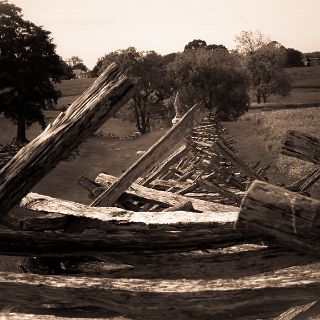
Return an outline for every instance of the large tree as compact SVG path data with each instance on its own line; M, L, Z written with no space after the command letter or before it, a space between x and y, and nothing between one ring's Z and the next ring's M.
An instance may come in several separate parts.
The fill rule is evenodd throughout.
M26 126L36 121L45 127L45 120L42 111L48 104L56 103L60 93L53 86L52 81L59 81L59 77L63 74L61 59L55 52L55 46L52 42L49 32L29 21L24 20L22 14L22 10L16 6L5 1L0 1L0 112L17 123L17 129L16 144L22 144L27 142L26 133Z
M169 68L175 75L177 90L179 90L179 95L182 107L186 109L195 103L202 101L208 109L216 109L220 117L224 119L233 119L244 113L248 108L249 101L248 92L248 83L246 73L242 68L237 55L233 53L229 53L227 49L220 46L211 45L207 46L198 40L196 41L203 44L199 46L187 44L185 51L177 55L175 60L170 64Z
M287 67L302 67L304 66L303 59L303 53L300 51L292 48L288 48L286 49L287 59Z
M278 94L284 96L288 95L290 91L290 86L289 81L284 69L287 62L287 58L286 49L277 42L276 41L272 41L259 32L254 33L250 31L243 31L236 38L238 51L243 55L244 61L248 71L251 85L255 93L258 103L260 103L262 98L265 103L268 97L273 94Z
M95 68L97 74L101 73L104 68L112 62L115 61L120 65L125 73L133 79L137 88L136 93L129 102L133 109L138 131L142 134L146 133L150 131L150 121L151 115L161 115L162 103L165 99L170 97L174 89L174 84L167 71L166 66L174 57L174 55L162 56L153 51L139 52L134 47L129 47L129 48L112 52L99 59Z

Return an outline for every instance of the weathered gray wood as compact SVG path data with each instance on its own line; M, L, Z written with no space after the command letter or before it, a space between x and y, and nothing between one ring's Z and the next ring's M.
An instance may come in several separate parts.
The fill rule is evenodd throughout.
M314 301L301 305L295 306L286 311L279 316L280 317L275 318L275 320L299 320L305 319L303 320L310 319L317 319L315 318L309 318L306 313L310 312L310 308L312 308L316 303L317 305L318 301Z
M257 259L258 268L253 265L256 272L252 275L248 274L248 262L245 258L241 269L231 257L220 266L210 257L204 258L203 268L208 271L217 269L215 275L207 279L203 274L199 277L191 278L186 274L187 279L175 278L145 278L140 275L130 279L127 275L108 278L95 277L45 276L26 274L20 274L0 273L0 292L3 304L18 306L22 308L36 308L46 304L52 307L77 308L91 307L95 310L107 310L119 313L130 318L144 319L247 319L270 319L292 305L307 303L318 298L320 291L320 282L319 263L295 266L277 266L284 261L278 261L276 270L269 267L277 260L267 254L264 260ZM244 269L242 278L233 274L239 270ZM175 264L169 263L164 270L171 268L175 272ZM134 274L134 270L130 271L126 274ZM210 269L204 267L209 263ZM263 272L263 268L271 271ZM181 263L184 259L179 257ZM234 258L238 255L233 254Z
M157 142L138 160L125 172L121 176L116 182L97 198L93 201L92 206L108 206L114 204L115 202L126 189L139 177L148 172L148 170L157 163L165 158L166 154L173 146L181 141L189 131L193 128L195 124L199 123L207 113L202 103L200 103L191 108L176 125Z
M80 96L67 110L59 115L52 124L47 127L45 131L18 152L13 159L2 168L0 172L0 219L16 204L28 193L31 188L65 157L77 146L100 127L104 122L115 114L120 108L133 95L133 84L125 76L121 74L116 64L111 64L85 93Z
M259 181L255 181L250 187L242 202L238 219L236 225L237 230L248 231L257 235L271 236L284 245L295 250L299 250L320 257L320 201L306 197L279 187Z
M73 309L72 311L66 312L68 316L64 317L59 314L58 316L41 314L37 313L37 314L18 313L7 311L0 312L0 319L3 320L60 320L64 319L69 320L129 320L129 318L114 316L94 316L86 317L81 315L81 318L77 317L69 317L69 313L74 313ZM42 309L42 312L46 311ZM38 312L41 312L41 310L38 310Z
M318 138L311 135L292 130L289 130L285 135L282 142L282 147L281 152L282 154L298 158L299 159L317 164L320 164L320 141Z
M167 171L170 167L171 165L175 163L181 158L187 154L188 150L189 149L185 146L187 145L183 145L166 159L162 162L153 170L138 183L144 186L149 186L151 182L163 173Z
M97 253L110 254L128 254L141 253L182 252L215 247L220 246L224 243L228 243L246 239L240 234L233 231L232 223L226 223L225 225L221 224L208 228L207 223L202 229L198 223L196 228L181 228L181 230L162 230L159 228L154 230L146 226L138 231L138 226L135 228L115 227L108 232L99 232L96 230L80 233L43 232L21 231L0 231L0 254L9 256L50 257L77 257L82 256L95 257Z
M74 202L50 197L33 193L29 193L21 202L21 206L24 208L42 212L55 213L66 215L79 218L96 219L100 223L106 222L117 223L123 225L126 223L130 224L137 223L141 223L147 225L179 225L196 223L200 223L221 224L234 222L237 216L238 209L230 206L228 207L234 210L229 212L213 211L204 213L180 211L181 212L137 212L129 211L114 207L92 207ZM184 197L189 201L193 203L193 199Z
M222 141L218 139L216 142L215 147L218 153L219 153L229 161L237 168L242 171L245 175L253 179L257 179L260 180L265 181L265 178L262 177L256 173L244 162L234 153L229 149L227 145L225 145Z
M224 212L237 211L238 209L234 207L230 206L222 205L218 203L207 202L202 200L197 199L193 199L174 193L162 191L157 190L144 187L138 184L133 183L126 193L143 197L147 199L154 199L160 203L167 204L168 207L175 206L179 205L187 201L191 201L193 206L195 210L202 212L208 212L219 211ZM95 181L99 184L107 186L118 178L102 173L97 176Z

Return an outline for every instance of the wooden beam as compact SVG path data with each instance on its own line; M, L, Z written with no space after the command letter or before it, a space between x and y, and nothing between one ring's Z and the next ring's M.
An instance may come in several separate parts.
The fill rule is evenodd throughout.
M60 214L73 217L91 219L96 220L100 223L115 223L123 225L136 223L148 225L178 225L198 223L220 224L233 223L236 218L238 213L237 208L229 206L233 211L226 212L216 211L207 212L203 213L195 212L178 211L172 212L137 212L125 210L114 207L93 207L70 201L54 198L47 196L34 193L29 193L21 202L21 206L27 209L55 214ZM185 197L182 197L188 200L182 204L184 204L189 201L193 204L193 199Z
M313 301L302 305L295 306L286 311L276 318L274 320L299 320L305 319L303 320L310 319L316 319L314 318L309 318L308 315L309 314L311 310L310 309L320 302L317 301ZM319 316L319 312L315 315Z
M171 165L175 163L180 159L187 154L188 150L189 149L185 146L187 145L183 145L171 155L163 161L153 170L138 183L144 186L149 186L151 182L163 173L167 171L171 166Z
M317 164L320 164L320 141L318 138L311 135L292 130L289 130L285 135L282 142L282 147L281 152L282 154L298 158L299 159Z
M153 189L144 187L138 184L133 183L126 193L132 195L140 196L147 199L151 199L155 200L159 202L158 204L162 203L167 205L168 207L180 205L190 200L195 210L202 212L208 212L219 211L224 212L237 211L238 208L217 203L209 202L197 199L190 198L174 193L163 191ZM95 182L106 187L113 183L118 178L102 173L100 173L96 178Z
M131 318L146 319L228 319L272 319L281 312L294 305L306 303L318 299L320 292L320 263L316 262L312 264L275 268L271 271L264 273L262 266L269 270L271 265L277 260L265 253L265 260L256 258L255 264L261 263L260 268L255 267L251 251L251 262L256 271L253 275L248 274L248 263L245 258L242 264L243 276L234 276L238 273L239 266L229 255L229 263L216 256L217 263L207 257L201 265L198 261L199 270L206 270L210 274L217 269L213 276L207 278L201 273L194 272L200 276L194 278L190 275L184 273L185 278L145 278L137 272L137 276L116 276L114 270L111 277L99 277L45 276L29 274L0 273L0 284L1 304L17 306L24 309L37 308L46 305L52 307L75 308L112 311ZM187 259L180 256L180 269L185 266L181 262ZM171 264L167 264L165 269L170 269ZM130 269L126 274L135 274ZM238 257L233 253L233 258ZM205 267L209 264L210 268Z
M242 202L238 219L236 225L237 230L252 233L263 236L270 236L274 238L279 242L287 247L317 256L320 256L320 201L306 197L279 187L260 181L255 181L249 188L245 197Z
M93 84L90 88L85 91L65 112L60 113L53 123L48 126L45 131L18 152L0 171L0 219L29 192L29 190L76 147L100 127L104 122L115 114L119 110L122 105L126 103L133 93L133 86L132 82L122 75L118 66L113 63L107 68Z
M203 119L207 112L202 103L196 105L188 111L178 123L157 142L138 160L125 172L121 176L116 182L97 198L93 201L92 206L108 206L113 205L123 192L139 177L145 174L158 162L165 158L167 152L175 145L180 142L193 127Z

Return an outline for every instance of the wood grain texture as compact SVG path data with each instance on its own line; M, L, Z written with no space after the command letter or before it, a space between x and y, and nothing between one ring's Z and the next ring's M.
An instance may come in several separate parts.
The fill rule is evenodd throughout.
M145 265L154 277L156 268L162 265L156 278L152 278L148 274L138 273L140 266L106 271L103 277L65 276L64 277L0 273L0 292L2 299L1 303L27 308L36 308L42 305L48 305L52 308L56 307L73 308L83 308L90 307L96 310L106 310L119 313L130 318L141 319L243 319L271 319L285 310L295 305L307 303L316 300L320 292L319 271L319 262L308 262L308 258L278 251L261 250L237 252L231 253L230 248L224 252L219 250L215 253L197 257L183 256L177 257L173 260L164 261L157 258L158 264L154 264L152 259L149 267L150 260ZM189 268L193 265L192 274L188 273ZM254 271L251 275L248 267L252 267ZM300 265L292 266L295 262Z
M113 205L123 192L127 190L134 181L141 176L145 175L156 164L164 159L168 151L175 145L180 142L193 127L203 119L208 112L204 107L202 103L200 103L192 107L181 119L178 123L159 140L139 159L125 172L121 175L119 179L115 182L103 193L93 201L92 206L108 206Z
M255 181L248 190L242 202L238 219L236 223L237 230L250 232L260 236L271 236L284 245L292 249L302 251L320 257L320 201L313 199L261 181Z
M317 164L320 164L320 141L318 138L308 134L302 133L298 131L290 130L285 135L282 142L282 147L281 152L282 154L298 158L299 159Z
M60 113L53 123L48 126L45 131L18 152L13 159L6 164L0 171L0 219L29 192L30 189L76 147L83 141L100 127L106 120L113 116L122 105L126 103L133 93L133 84L129 79L120 73L119 68L116 64L111 64L89 88L64 112Z
M157 201L160 203L167 204L167 206L177 206L182 204L190 200L195 210L202 212L218 212L216 211L224 212L238 211L237 207L225 205L221 204L188 197L180 195L175 193L157 190L145 187L135 183L132 183L131 187L129 187L126 193L132 195L136 195L148 199ZM95 182L106 187L107 187L118 178L102 173L100 173L95 180Z

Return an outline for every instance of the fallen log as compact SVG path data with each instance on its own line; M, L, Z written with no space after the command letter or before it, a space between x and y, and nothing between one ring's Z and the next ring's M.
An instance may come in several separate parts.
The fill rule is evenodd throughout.
M104 225L98 230L96 229L91 232L75 233L47 232L19 231L0 231L0 254L9 256L42 257L96 257L96 254L140 254L172 252L183 252L201 249L219 247L226 243L228 244L232 242L251 238L245 237L240 234L233 231L231 223L227 223L225 229L222 224L209 228L207 223L203 228L199 228L199 224L194 228L180 228L180 230L164 230L138 226L129 228L116 226L103 231Z
M107 310L119 313L130 318L165 319L228 319L233 318L242 319L271 319L276 314L297 303L303 304L317 299L320 293L319 268L319 263L315 263L305 266L300 266L284 268L271 272L262 273L236 278L230 273L220 270L225 277L186 279L147 279L143 278L131 279L127 277L117 278L54 276L45 276L26 274L0 273L0 291L2 304L18 306L22 308L38 308L44 305L54 308L93 308L93 310ZM234 271L235 267L229 264L229 270Z
M320 256L320 235L319 231L320 227L320 201L306 197L279 187L259 181L255 181L248 190L242 202L239 215L236 224L236 229L239 231L248 232L263 236L271 236L279 242L287 247L317 256Z
M317 164L320 164L320 140L314 136L296 131L290 130L285 135L282 142L282 147L281 152L282 154L298 158L299 159Z
M113 63L105 70L89 89L88 89L64 112L60 113L53 123L48 126L45 131L19 151L0 171L0 219L29 192L30 189L64 158L76 147L98 129L104 122L115 114L121 107L133 95L133 84L125 76L121 74L117 65Z
M153 166L164 158L166 154L173 146L181 141L189 131L193 128L195 124L199 123L207 113L207 112L202 103L196 105L187 112L176 125L157 142L138 160L111 185L108 189L93 201L92 206L108 206L113 205L123 192L139 177L147 173Z
M235 211L239 210L235 207L223 205L216 203L208 202L201 200L197 199L193 199L174 193L162 191L157 190L144 187L138 184L133 183L130 188L126 192L126 194L140 196L146 199L149 199L157 201L159 205L163 204L168 207L180 205L190 200L195 210L202 212L208 212L219 211L224 212ZM96 178L95 182L106 187L113 183L118 178L102 173L100 173Z
M235 221L238 212L236 208L229 206L234 211L224 212L214 211L202 213L181 211L171 212L137 212L129 211L114 207L93 207L70 201L54 198L47 196L34 193L29 193L21 202L21 207L31 210L56 214L60 214L80 218L84 218L88 220L97 220L98 223L115 223L123 225L126 223L129 224L135 224L133 223L148 225L174 225L181 226L189 224L204 223L208 223L212 225L216 223L223 225L225 223L231 223ZM182 197L188 199L183 204L189 201L193 204L194 199Z

